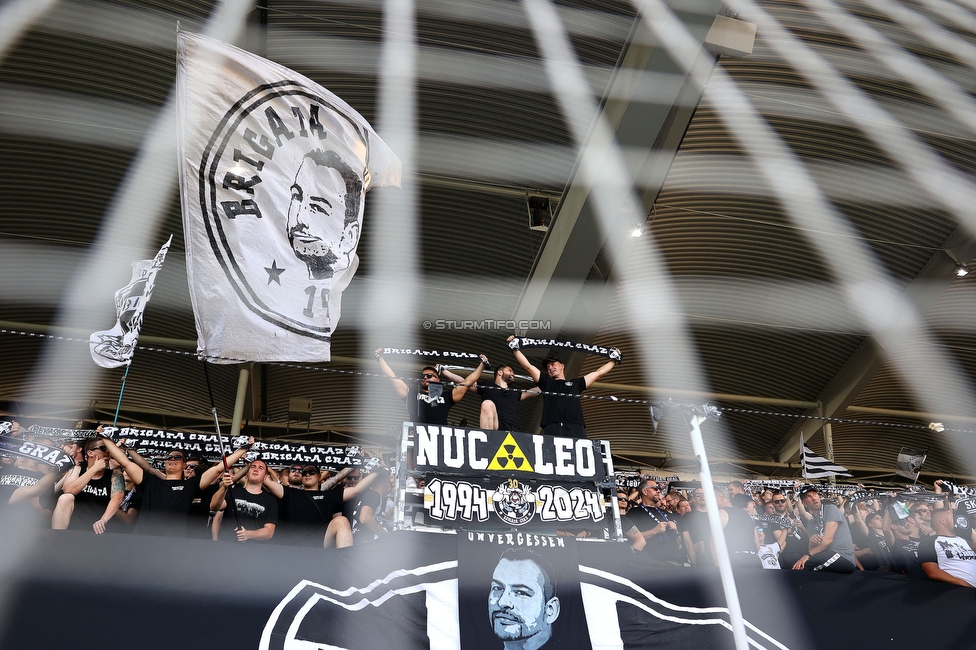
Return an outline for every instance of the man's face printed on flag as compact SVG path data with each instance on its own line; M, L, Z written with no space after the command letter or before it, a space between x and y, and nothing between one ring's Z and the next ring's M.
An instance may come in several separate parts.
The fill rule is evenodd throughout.
M546 597L546 577L542 569L534 562L527 560L514 561L502 558L494 570L488 601L489 618L496 636L506 642L520 642L517 647L538 648L552 636L552 624L559 615L559 599L554 596Z
M317 150L305 155L292 186L287 222L287 235L296 256L306 263L310 279L326 279L349 267L360 236L360 227L358 222L359 188L348 187L347 178L353 171L341 161L335 153Z

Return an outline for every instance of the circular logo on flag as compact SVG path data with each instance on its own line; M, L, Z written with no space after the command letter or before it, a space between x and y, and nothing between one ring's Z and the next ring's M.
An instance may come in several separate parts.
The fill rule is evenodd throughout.
M528 486L520 483L517 479L510 479L497 487L493 495L492 500L495 513L501 520L510 525L519 526L529 522L534 516L536 509L536 498Z
M202 214L211 248L239 299L257 316L294 333L328 341L338 319L338 298L358 267L357 249L361 233L366 177L367 140L362 128L339 108L300 83L285 81L256 87L240 98L222 118L203 152L198 177Z

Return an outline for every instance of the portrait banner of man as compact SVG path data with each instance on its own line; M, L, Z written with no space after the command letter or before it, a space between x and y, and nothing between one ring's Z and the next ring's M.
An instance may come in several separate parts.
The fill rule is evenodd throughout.
M342 294L358 269L357 249L362 233L366 191L374 187L400 184L400 161L357 111L319 84L287 68L240 49L202 36L180 32L178 46L177 102L179 115L180 187L186 245L187 275L198 335L198 352L207 356L254 361L329 361L332 335L339 320Z
M581 595L575 539L529 533L488 533L462 532L458 535L458 614L461 650L487 650L590 649L591 645Z

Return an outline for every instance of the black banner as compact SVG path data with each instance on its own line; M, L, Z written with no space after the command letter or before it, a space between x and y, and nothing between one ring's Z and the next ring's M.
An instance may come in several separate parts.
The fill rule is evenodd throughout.
M428 479L423 492L427 523L440 523L465 528L468 524L482 530L489 528L508 529L525 525L554 530L561 524L596 523L606 518L606 504L593 486L586 487L575 484L529 482L512 479L453 480L444 477Z
M58 448L40 444L18 438L0 435L0 452L19 456L34 460L56 468L60 472L66 471L75 465L72 458Z
M36 425L32 425L26 431L34 436L46 437L61 440L72 439L77 440L94 437L99 434L93 429L73 429L50 427Z
M665 648L703 648L722 650L735 648L717 569L670 567L616 543L571 543L571 539L516 531L463 534L473 553L466 553L453 535L399 531L373 542L344 549L308 549L251 544L217 545L205 540L145 537L139 540L139 555L153 562L78 562L79 557L125 557L133 551L130 536L73 531L38 531L29 544L15 543L16 527L0 527L0 542L17 570L0 613L6 622L0 631L0 648L57 648L68 638L81 648L107 646L105 639L77 637L78 603L92 603L92 594L115 593L131 614L113 620L113 636L140 639L140 650L170 650L173 636L146 632L178 626L184 648L252 648L268 650L302 647L340 647L355 650L477 650L504 647L489 614L488 594L494 576L502 586L512 583L495 572L504 552L516 547L542 557L544 564L523 553L508 560L554 566L552 596L560 599L558 616L552 607L541 625L526 626L534 630L551 626L553 641L564 642L560 626L573 625L570 645L545 644L542 648L586 646L646 650ZM890 573L859 571L849 575L827 575L823 572L735 569L735 578L751 647L778 650L893 648L958 649L976 636L972 589ZM160 566L179 566L179 571L159 571ZM214 621L234 621L234 625L213 625ZM918 625L931 619L939 625ZM227 584L236 585L230 598Z
M361 466L368 460L362 455L362 447L355 445L325 445L273 440L260 440L255 442L246 459L250 460L259 457L273 466L294 463L309 464L332 471ZM220 458L221 446L215 433L198 433L127 427L116 430L107 426L103 432L114 439L127 441L127 446L146 454L164 454L171 450L181 450L188 454L197 454L213 462ZM245 444L248 438L244 436L233 437L222 435L223 443L229 452Z
M596 441L525 433L457 428L446 426L416 425L415 430L413 463L416 470L441 475L450 475L549 480L568 482L598 483L604 481L605 471L600 444Z
M592 648L580 582L578 553L574 539L515 533L469 533L458 535L458 612L459 646L465 650L494 650L502 648L558 648L562 650L588 650ZM592 630L593 635L599 635L600 630Z

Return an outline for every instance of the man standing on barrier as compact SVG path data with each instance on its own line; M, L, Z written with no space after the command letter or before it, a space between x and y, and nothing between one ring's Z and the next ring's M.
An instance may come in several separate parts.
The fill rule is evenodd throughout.
M471 374L451 390L445 391L436 367L427 366L422 369L419 389L412 388L399 378L383 357L382 348L378 348L374 354L380 365L382 373L389 377L398 396L405 399L409 418L416 423L447 425L449 411L453 405L463 399L470 387L476 384L488 362L486 355L480 355L481 361Z
M619 363L620 353L615 347L610 349L614 356L600 367L584 376L570 380L566 380L564 362L556 355L551 355L545 359L545 373L536 368L519 349L517 337L511 336L506 340L512 349L516 359L536 383L542 392L543 406L541 425L545 435L579 438L586 438L585 424L579 395L615 367Z
M479 425L482 430L522 431L518 410L519 403L523 400L539 395L539 389L521 390L513 387L515 376L514 369L509 365L502 365L495 369L493 384L479 384L469 386L468 391L477 393L483 399L480 411ZM443 368L440 374L449 380L459 384L465 380Z
M822 503L817 487L807 486L800 490L799 497L804 508L812 518L806 527L810 534L809 549L792 567L796 570L810 570L840 573L852 573L857 569L854 557L855 549L847 521L837 506Z

